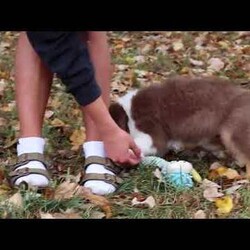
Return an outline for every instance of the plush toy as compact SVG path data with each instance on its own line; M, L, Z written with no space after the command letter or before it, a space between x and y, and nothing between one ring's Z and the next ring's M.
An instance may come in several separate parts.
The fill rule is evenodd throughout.
M193 187L193 179L198 182L200 183L202 180L201 176L198 173L193 167L192 164L186 161L171 161L169 162L159 157L153 156L147 156L142 159L141 164L142 167L149 166L157 167L160 169L164 179L174 186L178 188L188 188Z

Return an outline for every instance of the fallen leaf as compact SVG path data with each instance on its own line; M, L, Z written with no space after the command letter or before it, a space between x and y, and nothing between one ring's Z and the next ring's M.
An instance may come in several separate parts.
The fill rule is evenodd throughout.
M220 188L221 188L221 186L214 182L210 181L206 179L205 178L202 182L201 186L204 190L203 193L203 197L210 201L214 201L215 199L215 198L224 196L225 195L217 190Z
M16 144L18 140L19 139L15 138L13 140L8 142L3 148L6 149L10 148Z
M223 177L224 176L228 178L226 179L234 179L241 178L240 174L235 170L221 165L220 163L216 162L210 166L210 168L209 179L215 179L219 177Z
M102 219L106 217L106 216L103 212L95 211L93 213L92 211L90 218L93 219Z
M71 144L74 146L70 149L72 150L78 150L82 145L86 138L85 129L84 127L81 127L81 129L77 130L76 129L70 137Z
M58 127L64 127L65 125L65 123L59 119L57 118L56 118L52 120L51 123L52 126L57 128Z
M148 44L147 44L141 49L140 53L141 51L141 54L146 54L152 49L152 45Z
M202 66L204 63L201 61L192 59L191 57L189 60L192 65L197 66Z
M13 110L16 106L16 105L15 101L13 101L7 104L3 105L2 106L0 109L1 111L5 112L9 112L13 111Z
M51 118L54 114L54 112L50 110L46 110L45 115L46 120L47 119Z
M218 188L214 187L209 188L205 189L203 193L203 197L210 201L214 201L216 198L224 196L224 194L220 192L218 192Z
M20 193L18 192L16 193L8 199L4 201L11 204L17 207L22 209L23 207L23 199Z
M78 184L73 182L67 181L66 181L62 183L55 189L55 192L54 199L59 200L65 199L69 199L73 197L76 191L76 186L77 188Z
M92 203L98 206L105 212L106 216L106 218L110 218L112 217L112 213L110 203L105 197L93 194L90 189L78 185L77 188L76 195L77 195L84 198L88 200Z
M232 194L237 190L243 186L241 185L235 185L229 188L224 190L225 193L229 195L230 194Z
M58 186L55 191L55 197L54 197L56 200L69 199L73 197L73 196L77 196L88 200L92 203L98 206L105 212L106 216L106 218L110 218L112 215L110 204L108 200L105 197L93 194L89 189L79 185L76 183L68 181L65 181Z
M0 168L0 186L2 184L4 179L5 179L5 175L4 170L3 168Z
M229 168L228 168L226 172L221 175L224 176L225 176L229 179L233 179L240 178L241 177L237 171L233 169Z
M228 49L229 47L229 46L228 42L223 41L219 41L218 44L224 49Z
M148 198L143 201L138 201L137 197L133 198L132 202L132 206L140 205L144 204L148 206L150 207L148 208L152 208L155 207L156 203L154 198L152 197L154 196L149 196Z
M161 45L157 47L156 47L155 51L158 53L160 53L164 55L166 55L170 47L170 45L167 46L163 44L164 45Z
M43 189L42 193L45 199L49 200L53 200L55 195L55 190L54 189L50 187L45 187L47 188Z
M202 210L198 210L194 215L194 217L192 218L197 219L206 219L206 215L204 211Z
M214 187L221 188L221 186L216 183L211 181L207 179L204 179L202 182L201 187L204 189Z
M0 196L2 196L2 197L8 194L11 190L12 189L8 186L4 184L1 184L0 187Z
M75 213L68 213L64 212L66 213L53 213L53 218L58 219L81 219L83 218L79 215L81 214Z
M40 218L43 219L54 219L53 215L49 213L44 213L40 211L39 214L40 214Z
M178 51L183 49L184 47L184 46L181 40L179 40L174 42L173 43L173 47L174 51Z
M217 212L220 216L222 214L226 214L230 213L233 208L233 201L231 197L229 196L224 196L226 197L218 198L215 200L215 204L218 209L217 208Z
M0 117L0 126L4 126L7 125L7 120L4 118Z
M222 166L219 162L216 162L212 163L209 169L209 170L213 170L218 168Z
M209 65L208 69L213 71L217 72L224 68L225 64L224 63L221 59L217 58L212 58L208 61Z

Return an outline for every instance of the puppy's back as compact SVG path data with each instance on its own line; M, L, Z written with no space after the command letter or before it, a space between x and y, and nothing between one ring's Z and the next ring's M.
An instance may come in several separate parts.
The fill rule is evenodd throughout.
M226 80L215 78L198 78L177 77L168 79L165 83L157 85L153 85L138 92L138 93L133 99L132 112L132 116L140 129L145 130L146 124L152 124L157 123L162 125L162 129L170 136L174 138L181 138L188 141L195 141L205 136L213 136L230 109L230 105L235 98L246 91ZM148 125L148 131L151 125Z

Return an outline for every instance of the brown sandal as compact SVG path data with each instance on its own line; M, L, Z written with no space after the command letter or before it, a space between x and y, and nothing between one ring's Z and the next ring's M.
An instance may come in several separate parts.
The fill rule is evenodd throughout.
M97 156L91 156L87 158L86 157L82 173L81 174L81 178L79 182L80 185L82 185L86 182L90 180L98 180L103 181L112 185L117 189L119 186L123 181L119 176L115 176L121 172L121 167L116 164L111 160L109 158L105 158ZM114 173L116 175L106 174L108 173L103 174L95 173L88 173L88 175L85 171L90 164L99 164L104 166L104 168Z
M16 186L15 183L19 178L32 174L37 174L45 176L49 181L50 179L50 175L48 171L48 166L46 162L45 163L44 155L39 153L27 153L20 155L18 158L18 162L12 166L10 166L10 171L7 178L9 183L11 187L15 187ZM38 161L42 163L46 169L46 170L41 169L37 169L33 168L33 169L30 168L16 169L30 162L31 161Z

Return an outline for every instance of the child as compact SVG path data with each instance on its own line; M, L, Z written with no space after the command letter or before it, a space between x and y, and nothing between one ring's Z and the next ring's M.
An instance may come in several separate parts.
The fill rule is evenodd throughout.
M81 184L91 189L94 194L105 195L114 192L120 181L116 174L114 163L136 165L140 160L140 150L130 136L124 131L120 129L112 119L108 111L109 101L110 67L110 61L106 33L102 32L22 32L18 41L15 64L16 100L20 123L20 137L18 141L17 150L19 160L10 173L11 184L19 186L22 181L37 187L46 187L49 183L49 176L43 158L45 142L42 136L42 129L43 119L50 91L53 76L54 72L67 87L68 92L72 93L79 104L84 115L84 122L86 129L86 141L83 145L86 161L85 166L86 174Z

